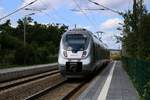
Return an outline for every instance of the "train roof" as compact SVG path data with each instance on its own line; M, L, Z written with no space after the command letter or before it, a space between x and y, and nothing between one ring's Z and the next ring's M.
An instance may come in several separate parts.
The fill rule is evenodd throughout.
M84 34L91 35L91 32L85 29L78 28L72 29L64 33L67 34L82 34L80 33Z
M84 28L76 28L74 29L68 30L68 31L64 33L64 35L67 34L73 34L71 33L78 34L82 34L80 33L85 34L86 34L92 37L95 44L96 43L98 45L99 45L104 48L106 49L107 47L107 45L102 42L102 41L97 38L99 37L97 37L90 31Z

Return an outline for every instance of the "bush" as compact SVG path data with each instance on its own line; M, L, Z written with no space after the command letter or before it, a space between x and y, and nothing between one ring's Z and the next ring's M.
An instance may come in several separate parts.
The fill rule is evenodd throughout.
M4 51L0 50L0 64L5 65L13 64L14 62L14 51L12 50L13 51L4 50L6 51L2 50Z
M150 62L144 60L132 58L126 57L122 57L123 63L124 66L131 79L139 94L142 98L140 99L145 100L150 100L150 79L149 81L150 77Z
M14 62L14 54L12 53L8 53L10 54L5 55L3 59L5 60L5 64L7 65L15 63Z
M35 60L35 52L33 48L29 45L26 45L24 48L23 46L17 49L15 53L15 60L16 64L24 65L22 64L26 65L29 65L34 64Z
M57 55L54 56L52 55L49 56L49 61L50 63L57 62L58 57L57 56Z
M111 59L116 60L121 60L121 56L118 54L112 54L111 57Z
M45 47L39 47L37 50L37 56L40 61L38 62L43 63L49 63L49 59L48 58L49 52L47 48Z
M142 100L150 100L150 79L149 81L146 85L144 91L144 96L143 94Z
M148 61L150 61L150 56L149 56L145 59Z

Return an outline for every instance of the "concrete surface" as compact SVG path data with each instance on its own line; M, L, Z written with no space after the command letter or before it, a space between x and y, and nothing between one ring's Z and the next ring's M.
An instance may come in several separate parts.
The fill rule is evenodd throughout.
M120 61L115 62L117 63L112 62L100 73L99 74L91 83L87 89L79 96L78 100L138 100L139 98L139 94L138 96L137 92L128 76L124 69L123 70L122 65ZM106 80L110 80L110 84L106 82L109 82ZM112 68L114 64L114 70L112 70L113 68ZM110 72L112 71L113 73ZM108 92L107 90L108 88Z
M1 69L0 72L0 82L8 81L11 80L27 76L36 74L44 72L49 71L55 68L56 70L57 68L58 63L57 65L57 63L53 63L51 64L45 64L32 66L24 67L19 67L13 68Z

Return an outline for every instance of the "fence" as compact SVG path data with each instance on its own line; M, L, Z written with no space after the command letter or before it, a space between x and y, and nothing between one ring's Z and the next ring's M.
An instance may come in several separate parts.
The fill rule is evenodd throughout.
M131 79L133 82L140 96L142 97L145 93L144 93L147 87L145 86L149 83L147 82L150 81L150 62L138 59L130 58L126 57L122 57L123 64L126 70L131 78Z

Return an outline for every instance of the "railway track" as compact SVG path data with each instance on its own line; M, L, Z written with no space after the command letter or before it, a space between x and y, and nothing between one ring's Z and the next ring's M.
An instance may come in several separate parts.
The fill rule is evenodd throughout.
M22 84L25 84L32 81L37 80L44 77L58 73L59 73L59 70L55 69L49 72L46 72L34 75L21 78L13 80L6 82L0 83L0 91L2 91L10 88L15 87Z
M48 87L47 88L40 91L32 95L27 97L27 98L24 99L27 100L36 100L36 99L41 97L47 93L47 92L51 91L51 90L56 88L62 85L63 84L65 84L67 80L64 80L52 86Z
M77 80L72 79L70 80L71 79L68 80L66 79L52 86L50 86L32 95L31 95L24 99L25 100L68 100L72 98L72 97L75 98L72 96L79 94L78 92L83 92L84 90L80 88L82 88L83 86L85 90L87 88L84 87L84 86L90 83L90 81L94 78L89 78L91 79Z
M19 79L6 82L0 83L0 100L22 100L28 96L36 93L39 91L40 91L50 86L54 86L53 85L58 83L63 80L65 79L60 75L60 74L58 70L52 70L52 71L39 74L31 76L20 78Z
M85 82L80 83L78 86L77 86L71 91L67 94L62 97L61 100L68 100L76 93L87 83Z
M62 77L58 70L52 70L52 71L39 74L31 76L20 78L16 80L13 80L8 82L0 83L0 100L66 100L70 99L74 100L87 88L89 83L91 82L94 77L92 77L88 79L81 79L83 80L75 79L70 79L68 80Z
M9 81L1 83L0 84L0 100L35 100L39 99L42 100L46 100L45 98L49 98L47 100L50 98L57 97L62 100L65 100L69 98L77 92L86 82L84 81L78 81L68 80L64 78L60 75L59 70L54 69L52 71L39 74L25 77ZM50 85L45 86L44 82L42 81L46 81L48 80L52 82L50 84L48 83L49 82L45 83ZM39 87L38 83L39 84L43 85L39 90L38 86ZM66 91L67 92L63 92L64 88ZM49 95L49 93L51 94L52 92L52 95ZM60 94L62 95L58 96L56 96Z
M24 99L27 100L52 100L50 99L57 100L67 100L71 98L71 96L73 96L76 92L80 90L80 88L86 84L86 81L80 82L70 82L67 80L63 80L63 81L59 83L54 85L55 86L51 86L36 93ZM63 90L64 89L65 92L62 92Z

